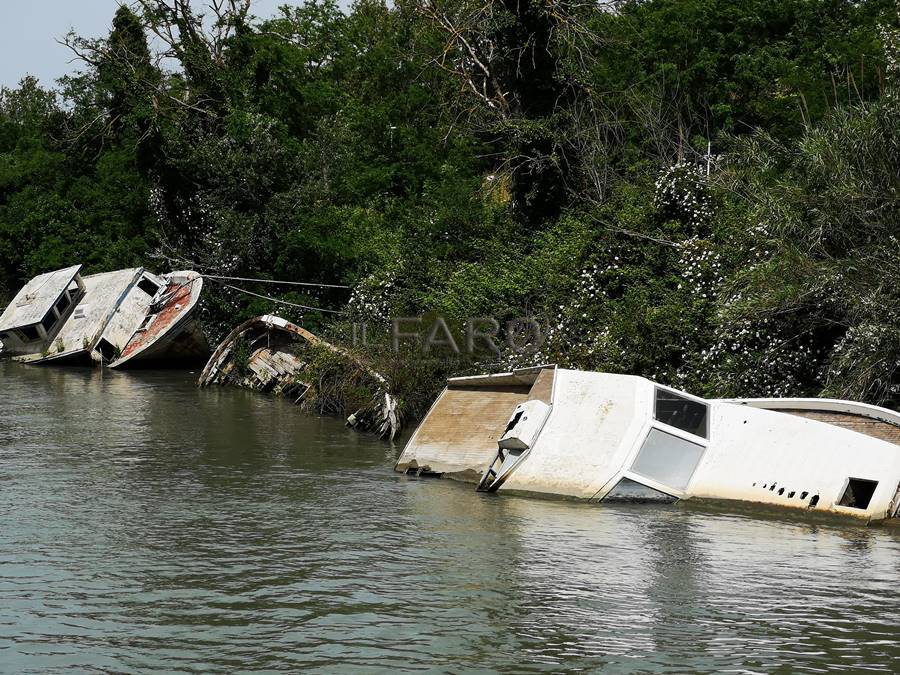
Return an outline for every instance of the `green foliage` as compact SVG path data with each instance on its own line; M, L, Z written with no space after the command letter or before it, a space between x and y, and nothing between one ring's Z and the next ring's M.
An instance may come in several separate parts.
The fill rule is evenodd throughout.
M202 19L200 3L144 0L116 11L107 39L67 38L86 58L83 71L43 90L32 77L0 93L0 300L39 272L83 261L91 272L136 265L160 269L189 267L224 275L352 285L353 291L241 284L271 301L210 283L202 311L214 340L251 315L273 312L337 339L350 340L349 318L385 329L391 316L442 316L456 332L468 317L533 318L547 339L530 351L428 359L374 349L365 356L391 380L405 415L419 415L446 374L547 362L646 375L699 393L714 395L831 393L878 401L897 401L900 378L900 304L889 278L900 270L896 206L898 105L890 83L896 48L891 36L897 13L887 0L626 1L607 11L581 3L360 0L346 13L332 0L307 0L259 20L237 10ZM361 404L352 384L338 392L338 369L322 356L328 400L343 409ZM171 37L176 69L160 70L150 29ZM336 317L301 305L349 312Z
M900 122L900 108L892 91L881 101L835 110L796 144L785 146L765 138L744 143L739 148L743 162L734 169L754 208L752 217L764 224L755 229L744 269L734 277L734 289L724 308L729 321L746 325L763 324L770 335L780 336L761 345L760 351L771 364L782 364L778 378L795 383L794 391L811 391L883 403L900 401L900 324L896 309L900 304L896 286L890 281L900 269L900 217L896 201L900 163L896 138ZM757 168L775 164L782 167L776 176Z

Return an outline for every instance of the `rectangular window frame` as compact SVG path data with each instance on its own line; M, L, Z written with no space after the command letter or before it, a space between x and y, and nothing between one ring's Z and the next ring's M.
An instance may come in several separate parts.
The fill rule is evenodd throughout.
M21 341L26 344L41 340L41 334L39 328L38 329L39 324L32 324L32 325L16 328L14 331ZM32 338L26 331L33 331L34 335Z
M625 476L653 488L679 497L686 494L695 475L704 460L708 447L707 442L699 442L699 437L688 434L686 432L674 433L664 425L650 425L642 436L641 441L636 451L631 458ZM660 482L658 479L646 473L642 473L637 465L646 446L654 432L683 442L696 447L700 449L699 455L690 473L687 477L683 486Z
M56 311L60 317L64 315L67 310L68 310L72 303L71 299L68 292L64 292L57 301L55 305Z
M854 476L850 476L845 480L839 496L834 505L836 509L849 513L857 513L869 511L876 492L880 484L880 480L868 478L859 478ZM843 503L848 496L848 492L853 482L857 483L861 487L864 485L871 485L872 487L864 506L854 506Z
M152 298L158 293L162 286L158 284L154 281L148 277L144 277L137 283L137 287L147 295ZM152 287L154 289L152 293L148 290L148 287Z
M684 435L686 440L702 439L706 442L710 441L711 429L711 405L705 400L662 385L655 384L653 392L653 417L654 423L667 432L675 432L675 435ZM692 431L675 426L659 418L658 410L659 398L660 393L668 394L702 406L705 410L703 426L703 434L697 434Z
M55 312L51 309L44 317L41 322L41 326L42 326L45 332L48 337L51 335L57 324L59 319Z

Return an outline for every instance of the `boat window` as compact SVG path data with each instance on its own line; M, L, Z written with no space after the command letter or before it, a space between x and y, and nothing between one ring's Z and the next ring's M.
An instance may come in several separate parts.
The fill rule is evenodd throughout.
M100 353L105 361L110 362L118 358L119 352L118 348L105 338L101 338L97 345L97 349Z
M138 288L139 288L150 296L153 297L159 291L160 286L148 278L144 277L138 284Z
M661 484L681 491L685 490L705 450L703 446L683 439L652 427L631 467L632 471Z
M622 478L617 485L602 499L605 502L650 503L671 503L677 501L676 497L654 489L628 478Z
M843 494L838 504L842 506L864 510L868 508L870 502L878 483L877 481L853 478L850 478Z
M656 388L654 416L656 420L689 433L706 438L708 434L707 420L708 416L708 406L704 403L687 398L678 394L661 388Z
M57 318L52 310L42 319L41 324L48 335L56 324Z
M16 331L25 342L30 342L38 340L40 338L40 334L36 326L32 325L21 328Z
M67 294L65 292L57 302L56 307L58 313L61 317L66 310L70 306L71 302Z

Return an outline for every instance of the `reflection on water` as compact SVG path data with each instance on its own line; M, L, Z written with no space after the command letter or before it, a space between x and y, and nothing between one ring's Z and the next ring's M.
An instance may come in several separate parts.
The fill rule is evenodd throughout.
M896 671L898 666L900 537L893 531L839 524L803 524L665 505L597 505L475 493L471 486L445 481L408 479L390 471L399 449L348 430L339 421L304 416L287 403L235 390L197 390L191 373L128 373L32 368L2 362L0 369L0 662L2 672L193 670L458 670L750 671Z

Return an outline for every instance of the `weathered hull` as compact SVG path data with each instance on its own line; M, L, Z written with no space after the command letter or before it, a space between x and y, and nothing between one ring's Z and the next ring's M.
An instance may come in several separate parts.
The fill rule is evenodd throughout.
M279 317L267 315L248 320L232 330L213 352L202 371L199 381L201 387L230 384L260 391L283 390L291 387L295 380L299 383L302 361L288 351L296 341L304 341L311 344L319 344L318 338L304 329ZM241 352L245 347L249 352L245 355ZM246 365L242 363L246 355Z
M138 365L178 365L201 362L209 355L209 347L194 318L203 285L202 276L192 271L176 272L160 277L142 268L132 268L80 277L80 265L37 277L19 292L15 310L3 313L10 326L4 332L4 352L25 363L33 365L88 365L98 363L114 368ZM14 337L34 335L25 347ZM44 317L37 325L31 325L32 315ZM37 292L49 284L50 291Z
M400 428L396 400L387 392L387 384L383 377L342 350L330 345L304 329L280 317L265 315L246 321L231 332L217 347L204 368L199 380L199 386L232 385L288 398L308 409L331 414L350 414L347 420L349 425L393 438ZM322 391L322 375L312 372L310 363L319 347L338 357L357 386L369 392L370 400L358 408L346 410L340 397L330 397ZM341 383L332 383L337 390Z
M757 398L755 399L727 399L728 402L774 411L819 421L892 443L900 446L900 414L880 407L861 403L831 399L793 398L773 399Z
M12 357L14 361L31 365L53 365L76 366L94 366L96 364L92 357L92 350L88 349L81 349L59 354L49 354L45 356L40 354L24 355Z
M531 400L549 400L552 386L552 377L541 377L539 368L533 373L526 370L517 380L507 379L500 382L475 378L457 378L440 395L409 441L395 468L399 472L431 475L436 474L469 482L479 482L482 476L495 459L498 452L498 444L513 410L521 403Z
M179 365L203 362L210 354L209 346L195 316L203 287L203 278L194 272L181 272L167 275L168 285L165 292L166 299L154 314L150 315L151 321L149 325L137 330L122 350L121 355L108 365L112 368L143 367L153 365Z

